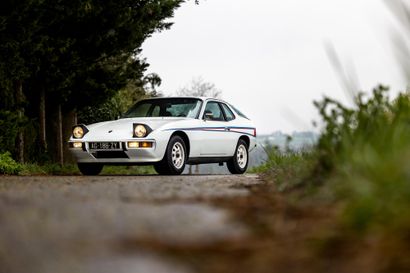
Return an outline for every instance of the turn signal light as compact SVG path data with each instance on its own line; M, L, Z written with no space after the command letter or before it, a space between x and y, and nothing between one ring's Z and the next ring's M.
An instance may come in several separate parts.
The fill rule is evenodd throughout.
M153 142L141 142L140 145L142 148L151 148L153 146L152 143Z
M128 142L128 148L152 148L153 146L153 142L141 142L131 141L133 142Z

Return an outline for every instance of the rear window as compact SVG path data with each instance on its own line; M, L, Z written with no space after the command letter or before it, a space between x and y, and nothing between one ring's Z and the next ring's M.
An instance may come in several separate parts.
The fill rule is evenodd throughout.
M244 118L249 119L248 117L235 107L233 105L229 104L232 109L240 116Z

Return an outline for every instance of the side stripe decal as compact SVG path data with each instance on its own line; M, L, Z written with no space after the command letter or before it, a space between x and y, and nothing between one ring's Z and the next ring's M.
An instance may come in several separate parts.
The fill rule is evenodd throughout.
M252 130L254 133L256 128L248 127L243 127L230 126L226 127L201 127L181 128L173 128L165 130L167 131L174 131L178 130L185 131L203 131L222 132L226 132L238 133L248 135L254 137L255 137L253 132L253 134L247 132L239 131L240 130ZM226 130L226 129L230 129L227 131Z

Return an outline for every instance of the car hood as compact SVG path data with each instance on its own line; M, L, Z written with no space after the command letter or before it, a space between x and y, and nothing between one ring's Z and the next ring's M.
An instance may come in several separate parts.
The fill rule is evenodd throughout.
M156 117L154 118L130 118L122 119L111 121L103 122L87 125L87 128L91 130L100 129L104 130L105 129L111 130L120 129L125 129L128 124L132 130L132 124L137 123L148 125L153 131L160 127L168 123L183 120L187 120L187 118L171 117Z
M90 130L84 137L86 139L115 138L119 137L132 136L133 132L133 123L143 124L149 126L153 131L169 123L177 122L183 120L189 120L189 118L169 117L156 117L154 118L128 118L111 121L102 122L88 125L85 126Z

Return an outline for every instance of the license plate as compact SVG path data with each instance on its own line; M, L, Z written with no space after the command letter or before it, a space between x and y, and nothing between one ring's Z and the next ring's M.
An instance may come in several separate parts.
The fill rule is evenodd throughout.
M91 142L89 143L89 147L90 149L107 150L116 150L121 149L120 144L120 142Z

